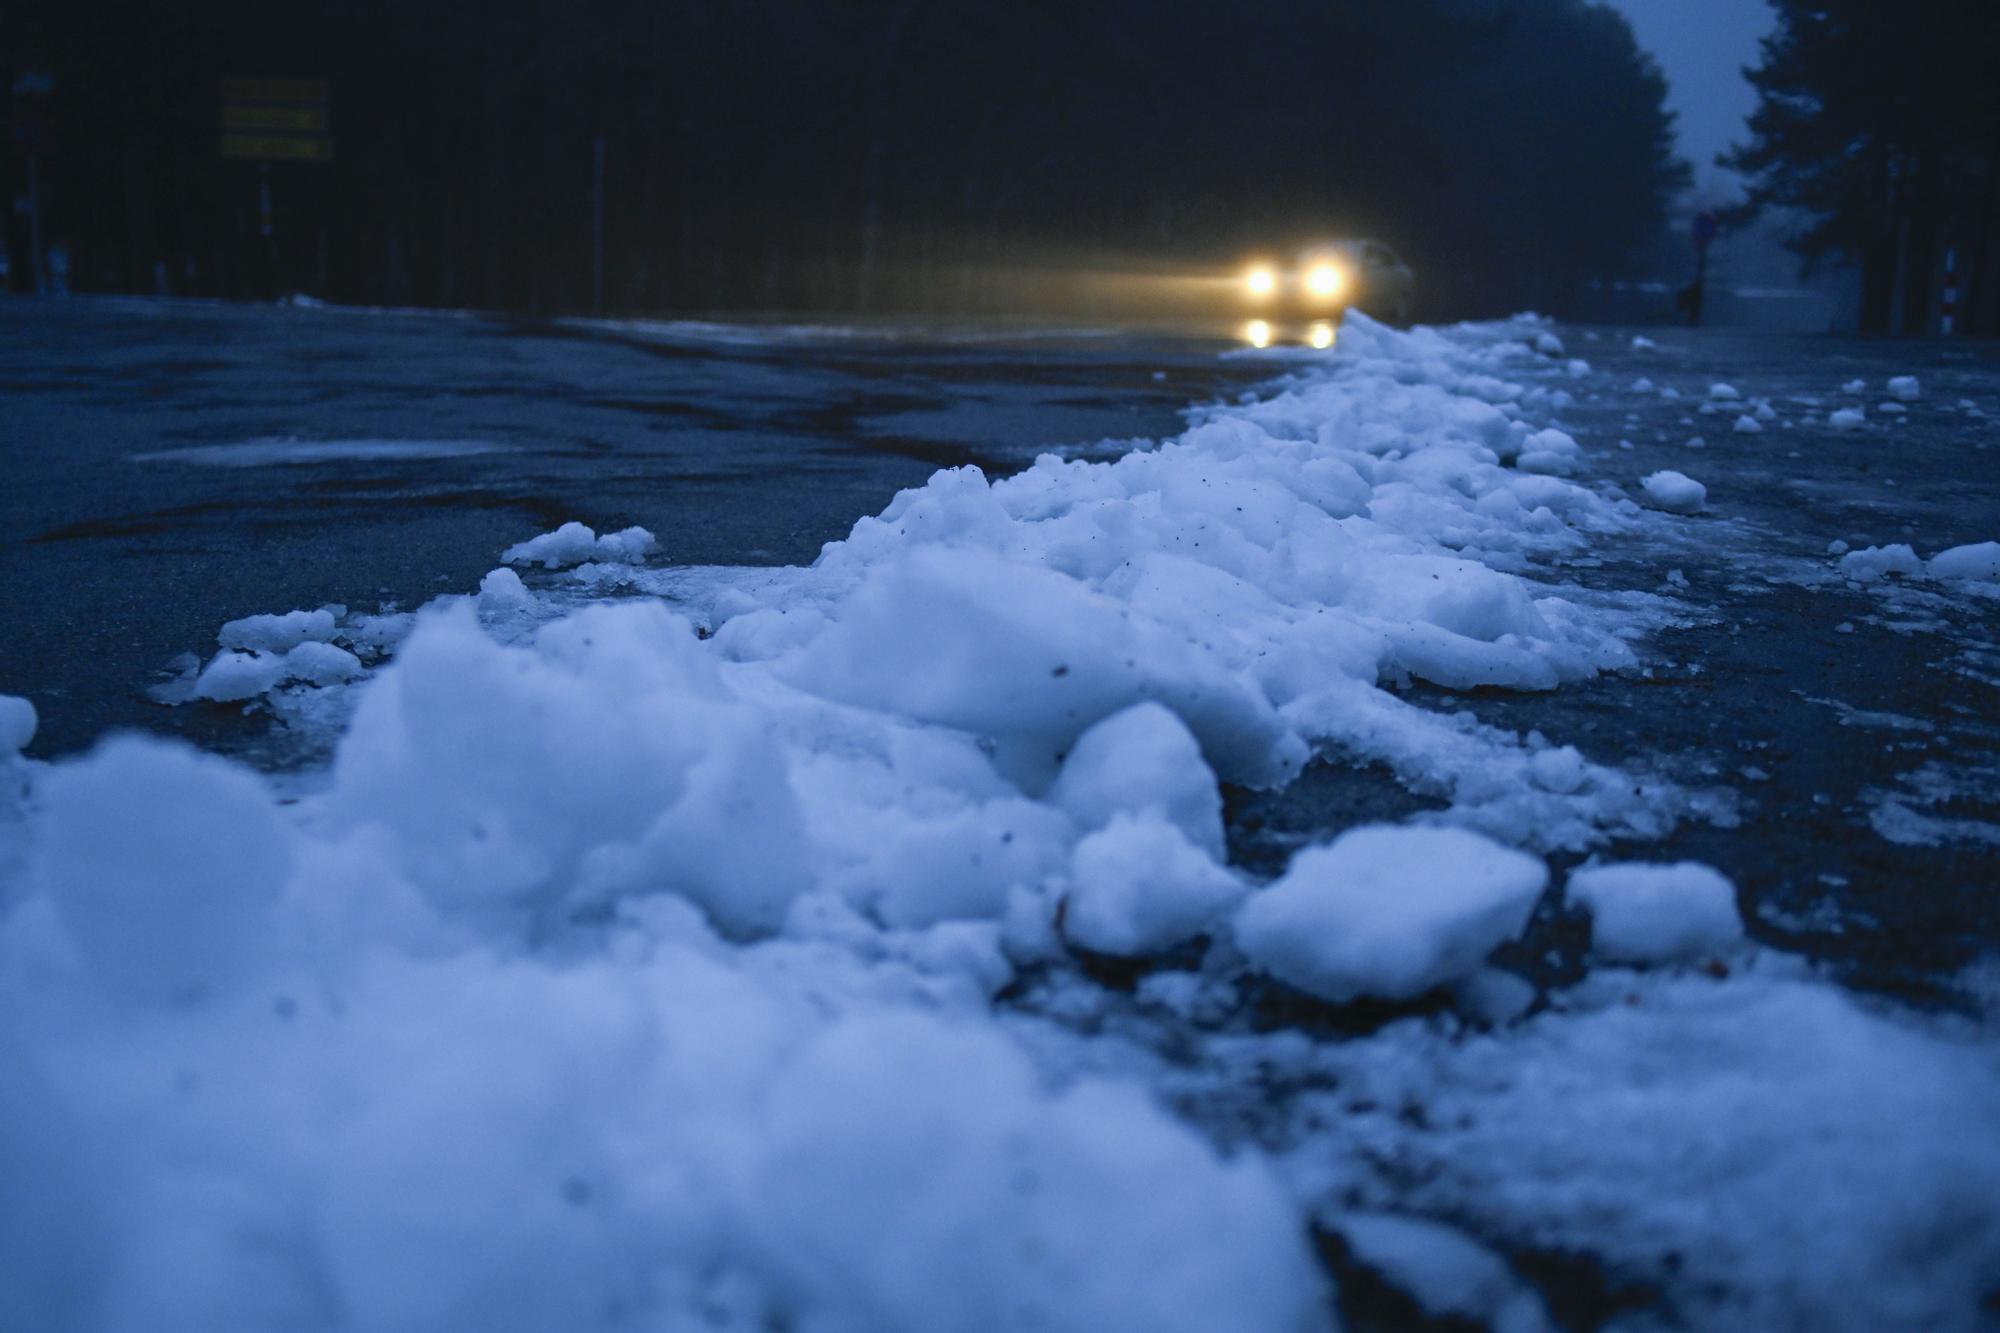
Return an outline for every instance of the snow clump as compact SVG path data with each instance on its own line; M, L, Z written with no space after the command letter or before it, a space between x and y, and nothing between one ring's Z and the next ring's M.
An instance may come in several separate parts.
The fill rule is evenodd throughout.
M1252 963L1300 990L1336 1003L1366 997L1402 1001L1473 973L1496 946L1520 933L1545 885L1548 871L1541 861L1462 828L1367 826L1349 831L1330 844L1299 852L1279 881L1253 895L1233 918L1236 940Z
M501 554L503 562L509 564L539 564L548 569L560 569L591 562L638 565L659 547L654 535L643 527L633 526L618 532L601 535L580 522L570 521L555 530L509 547Z
M1827 419L1830 428L1840 432L1847 432L1860 428L1866 421L1865 411L1858 408L1843 408L1830 413Z
M1587 866L1572 873L1567 884L1567 897L1587 910L1591 918L1591 948L1598 957L1620 963L1659 963L1717 955L1738 947L1744 934L1732 884L1712 868L1692 861L1672 864L1613 863Z
M32 740L38 727L38 715L32 703L24 697L0 694L0 757L10 757L23 751Z
M1909 544L1898 543L1879 547L1871 547L1850 551L1840 557L1838 563L1840 569L1848 578L1858 582L1875 582L1890 574L1906 577L1916 577L1925 571L1924 563Z
M1952 547L1938 553L1927 562L1926 568L1931 577L2000 583L2000 542L1988 541Z
M1886 388L1892 397L1903 402L1917 401L1921 396L1920 382L1916 376L1898 376L1889 378Z
M1705 506L1707 491L1704 485L1675 470L1662 470L1649 475L1642 480L1641 487L1647 503L1654 508L1678 514L1695 514Z
M267 614L249 616L227 622L218 631L217 640L223 648L246 652L285 653L307 642L329 642L335 637L338 619L345 614L345 607L334 605L310 611L296 610L279 615Z

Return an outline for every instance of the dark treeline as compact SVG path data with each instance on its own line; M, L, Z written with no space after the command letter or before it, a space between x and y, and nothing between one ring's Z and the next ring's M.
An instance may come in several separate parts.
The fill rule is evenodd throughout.
M1620 16L1583 0L548 0L181 0L15 0L7 60L53 73L54 148L45 161L50 239L66 249L74 289L252 296L297 290L340 301L577 311L591 304L593 144L604 141L604 299L609 309L966 307L990 294L975 275L1063 262L1226 263L1327 235L1373 234L1401 248L1419 270L1427 318L1533 306L1560 311L1582 281L1619 274L1656 231L1686 170L1673 159L1663 80ZM334 162L272 167L275 245L258 240L257 167L218 156L218 82L226 76L301 76L330 80Z
M1792 245L1810 264L1830 257L1859 263L1862 331L1932 331L1950 314L1957 331L2000 335L2000 2L1984 0L1773 0L1779 22L1750 78L1760 91L1749 144L1726 160L1755 179L1746 214L1774 206L1800 210L1806 221Z

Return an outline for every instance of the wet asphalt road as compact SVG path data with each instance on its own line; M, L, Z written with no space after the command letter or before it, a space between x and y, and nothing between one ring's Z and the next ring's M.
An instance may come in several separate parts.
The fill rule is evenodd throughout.
M799 564L941 465L974 461L997 473L1025 466L1041 446L1176 434L1187 403L1239 388L1268 372L1218 361L1219 343L1198 338L1110 337L1087 330L846 331L802 341L783 328L618 329L458 315L117 300L0 301L0 469L0 690L31 697L43 720L31 753L46 758L84 748L107 730L140 726L226 746L257 724L231 709L163 709L142 693L178 653L212 654L217 626L241 615L326 604L415 606L442 592L471 590L506 546L575 518L603 530L639 523L659 535L664 560L680 564ZM270 440L434 441L491 448L462 456L227 467L152 455Z
M208 652L224 619L336 601L369 608L473 588L504 546L567 520L651 527L674 564L797 563L942 463L976 462L997 473L1027 464L1040 446L1172 435L1187 404L1235 393L1279 367L1219 356L1214 338L1013 330L796 332L586 327L462 316L128 302L1 302L0 690L31 696L44 720L33 754L70 753L114 726L177 732L228 748L265 724L234 709L155 706L142 690L178 652ZM1853 586L1832 575L1827 543L1911 542L1921 553L2000 536L2000 348L1649 330L1658 346L1634 349L1629 331L1562 329L1592 373L1571 380L1560 357L1533 371L1576 396L1559 418L1590 451L1588 481L1624 485L1669 466L1708 484L1709 514L1599 544L1588 560L1536 573L1550 582L1663 592L1681 603L1681 622L1642 647L1651 675L1610 678L1545 695L1420 693L1425 702L1576 746L1601 763L1642 763L1689 785L1733 792L1734 822L1685 824L1663 843L1616 849L1638 857L1698 857L1732 875L1759 937L1814 953L1846 980L1930 1004L1994 1005L2000 984L1965 969L2000 944L2000 599L1928 584ZM1273 869L1300 841L1368 818L1401 817L1431 802L1334 757L1282 794L1230 793L1233 854L1250 868ZM473 442L491 450L464 456L224 468L142 455L271 439ZM1517 962L1526 971L1572 966L1577 925L1548 909ZM1756 435L1697 409L1716 380L1771 403L1778 416ZM1878 411L1890 374L1920 375L1925 394L1900 417ZM1843 435L1823 424L1827 409L1866 404L1869 426Z

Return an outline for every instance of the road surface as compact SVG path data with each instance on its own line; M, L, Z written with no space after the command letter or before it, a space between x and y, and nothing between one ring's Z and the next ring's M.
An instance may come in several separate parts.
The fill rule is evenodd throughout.
M551 323L461 315L114 301L0 303L0 378L8 403L0 513L0 689L30 696L43 718L33 754L61 756L121 726L166 731L275 762L267 715L235 706L161 707L144 694L179 654L212 652L215 627L234 616L323 604L415 606L438 592L470 590L505 546L568 520L656 531L671 564L799 563L938 466L968 462L1006 473L1048 445L1100 448L1177 433L1187 408L1285 370L1216 338L1097 331ZM1760 938L1823 958L1846 979L1927 1003L1969 1004L1963 972L2000 934L2000 599L1838 579L1827 546L1911 542L1921 553L2000 536L2000 354L1981 346L1657 331L1636 346L1630 331L1561 329L1569 347L1542 370L1574 395L1562 418L1590 453L1589 479L1626 487L1660 467L1686 471L1709 486L1709 509L1674 543L1614 539L1549 577L1675 595L1687 615L1644 646L1647 672L1541 694L1420 692L1431 705L1572 744L1605 763L1646 755L1688 786L1715 789L1735 813L1625 852L1709 860L1738 882ZM1296 846L1366 818L1401 816L1428 804L1384 774L1328 757L1282 794L1231 792L1232 854L1244 866L1274 872ZM1701 410L1718 381L1777 409L1757 434L1733 429L1740 403ZM1870 408L1864 429L1834 431L1826 412L1848 400ZM1885 412L1889 377L1918 375L1920 400ZM1543 922L1530 943L1561 968L1563 922Z

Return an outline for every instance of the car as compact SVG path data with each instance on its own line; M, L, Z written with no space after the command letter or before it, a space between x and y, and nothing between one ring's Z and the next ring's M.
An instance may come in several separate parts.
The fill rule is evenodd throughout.
M1296 324L1304 328L1303 340L1316 347L1331 346L1339 319L1349 309L1359 309L1376 318L1397 324L1407 324L1411 316L1415 275L1389 245L1369 238L1328 242L1306 249L1289 268L1266 261L1252 262L1241 275L1240 289L1252 316L1244 334L1254 345L1265 346L1279 336L1280 330Z

